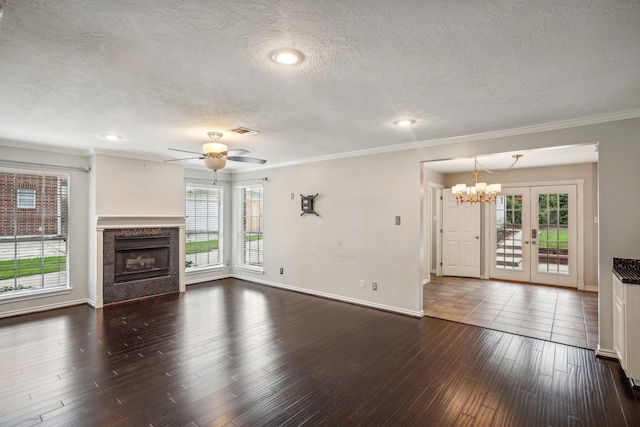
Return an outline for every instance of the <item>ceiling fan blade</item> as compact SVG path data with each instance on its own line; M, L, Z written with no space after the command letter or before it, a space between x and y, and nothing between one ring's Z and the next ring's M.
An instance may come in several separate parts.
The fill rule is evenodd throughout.
M229 160L247 163L262 164L266 163L266 160L248 157L236 156L230 156L232 157L227 157L227 160Z
M187 153L199 155L203 155L203 153L201 152L196 152L183 150L171 148L168 148L169 150L174 151Z
M249 154L250 152L250 151L243 149L236 149L232 150L228 150L227 152L227 156L236 156L240 155Z
M198 156L200 157L192 157L188 158L174 159L164 160L164 162L182 161L186 160L199 159L203 159L206 157L202 156Z

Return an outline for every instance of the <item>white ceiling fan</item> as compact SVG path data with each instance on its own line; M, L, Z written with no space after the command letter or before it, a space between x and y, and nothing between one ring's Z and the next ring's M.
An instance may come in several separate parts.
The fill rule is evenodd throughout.
M245 163L262 164L266 163L266 160L242 156L251 152L243 149L228 150L227 146L219 141L223 134L219 132L208 132L207 135L214 141L203 144L203 153L199 153L195 152L177 149L169 148L169 150L194 154L199 156L187 158L166 160L165 162L189 160L192 159L203 159L206 167L215 171L222 169L226 166L226 160L241 162Z

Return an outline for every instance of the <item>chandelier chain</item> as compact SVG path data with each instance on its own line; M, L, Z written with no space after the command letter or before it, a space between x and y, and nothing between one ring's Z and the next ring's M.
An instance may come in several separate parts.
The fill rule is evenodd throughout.
M505 173L515 166L519 159L523 155L517 154L513 156L514 160L511 165L510 165L504 169L497 171L492 171L486 168L475 158L474 159L476 167L487 173L495 175L499 175Z

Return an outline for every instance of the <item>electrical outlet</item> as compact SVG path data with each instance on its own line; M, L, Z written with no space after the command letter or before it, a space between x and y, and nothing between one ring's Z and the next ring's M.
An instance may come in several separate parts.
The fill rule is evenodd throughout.
M365 282L364 280L360 280L360 288L364 288L363 289L365 288Z
M373 282L372 285L372 289L373 291L377 291L378 285L376 282Z
M280 273L282 276L283 272L283 268L280 268Z

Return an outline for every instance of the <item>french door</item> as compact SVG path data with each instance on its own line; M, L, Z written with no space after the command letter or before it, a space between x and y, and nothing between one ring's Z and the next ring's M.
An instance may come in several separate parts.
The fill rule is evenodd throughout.
M491 256L490 277L502 279L572 287L578 286L577 262L577 185L558 185L514 188L504 188L498 197L496 203L491 205Z

